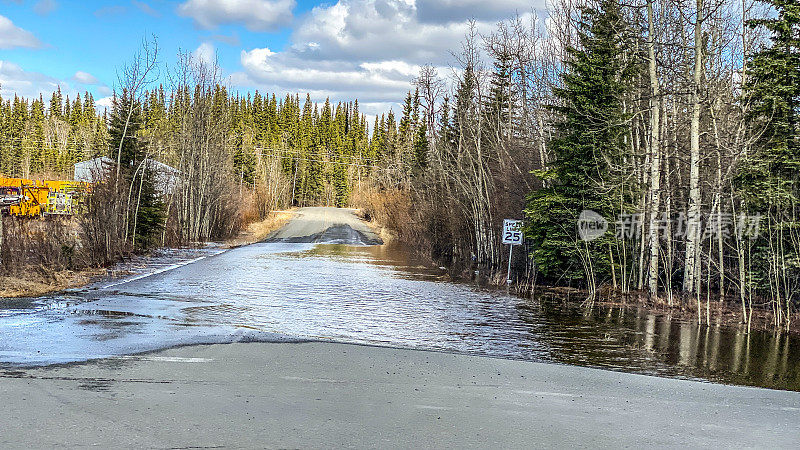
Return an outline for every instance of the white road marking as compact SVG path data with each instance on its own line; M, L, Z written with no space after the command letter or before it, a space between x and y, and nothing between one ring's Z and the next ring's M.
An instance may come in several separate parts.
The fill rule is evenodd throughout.
M197 363L206 363L214 361L210 358L188 357L177 357L141 355L129 355L127 356L121 356L117 358L122 359L129 359L142 361L165 362Z

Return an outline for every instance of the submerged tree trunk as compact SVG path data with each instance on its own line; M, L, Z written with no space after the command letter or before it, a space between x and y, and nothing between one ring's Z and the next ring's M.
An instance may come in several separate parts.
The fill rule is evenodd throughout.
M692 109L690 131L690 178L689 201L686 236L686 247L683 289L688 293L692 293L697 290L699 261L698 254L701 236L700 229L700 210L701 200L699 167L700 161L700 120L701 108L700 87L703 71L703 59L702 55L703 49L702 27L703 19L703 0L696 0L696 20L694 30L694 65L691 104Z

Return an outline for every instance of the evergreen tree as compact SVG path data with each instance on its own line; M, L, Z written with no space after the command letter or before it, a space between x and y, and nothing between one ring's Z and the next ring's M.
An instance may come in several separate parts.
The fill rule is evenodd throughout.
M11 163L11 120L10 105L0 97L0 173L10 175Z
M231 104L234 105L232 116L232 131L234 143L233 164L234 176L241 182L251 186L255 183L256 169L256 159L253 150L245 147L246 123L244 112L238 99Z
M382 142L382 148L381 157L392 160L396 155L396 151L398 143L398 130L394 112L390 109L386 117L386 119L383 125Z
M120 97L115 94L112 100L112 110L109 125L110 146L113 152L112 159L116 159L116 154L119 150L119 159L122 173L132 177L137 165L143 161L145 156L145 146L141 139L140 133L143 121L141 104L130 96L124 89ZM131 109L130 120L126 120ZM120 152L120 141L122 144Z
M10 134L10 140L11 148L8 171L15 176L24 176L23 169L24 152L23 143L25 132L25 128L28 118L28 106L26 101L20 98L15 95L11 113Z
M474 103L475 90L477 86L477 80L473 67L470 65L465 68L464 74L456 89L455 96L455 102L452 119L452 135L453 145L457 146L459 142L462 138L462 134L471 130L471 123L475 122L475 108Z
M422 120L417 127L417 129L413 147L414 149L414 164L413 169L414 173L419 174L427 167L428 161L428 149L427 126Z
M315 104L314 108L311 146L309 154L307 172L304 183L305 185L304 192L305 196L304 200L306 205L312 205L317 204L321 201L324 190L324 175L322 163L323 158L327 157L327 147L326 143L327 139L324 132L327 126L323 126L323 117L329 118L330 114L329 104L326 100L326 106L327 114L323 113L321 117Z
M744 207L750 214L764 217L769 225L764 227L766 238L754 242L748 269L750 279L761 293L771 297L785 297L789 304L800 283L800 52L800 5L794 0L766 0L777 13L774 17L748 21L751 27L763 27L770 33L772 45L753 55L747 66L748 70L743 96L749 103L748 123L756 139L751 153L743 160L738 170L737 183L739 192L744 201ZM773 261L781 261L780 268Z
M751 204L761 206L773 204L790 204L797 201L798 177L800 173L800 52L800 4L791 0L767 0L778 13L776 18L749 21L751 27L764 27L771 33L772 45L754 55L748 65L747 83L744 87L746 97L750 102L749 121L758 139L754 146L757 153L743 163L740 180L747 189L743 191Z
M34 101L31 108L32 137L31 141L32 147L30 170L32 174L42 174L45 168L46 163L44 126L45 128L45 117L44 104L41 95L38 100Z
M145 249L157 243L164 220L164 204L156 188L156 166L151 159L146 159L146 148L141 136L144 121L141 103L130 95L127 91L123 90L121 97L114 96L109 131L109 140L111 148L115 152L122 148L119 156L120 172L127 184L131 186L132 198L126 209L132 242L137 248ZM132 111L128 122L128 112Z
M413 111L413 100L411 92L408 92L404 103L401 118L399 124L398 136L400 141L398 145L404 146L412 142L413 138L412 119Z
M528 219L527 235L533 242L533 258L540 273L550 280L583 280L610 273L610 262L608 255L612 237L608 234L590 242L581 242L577 230L577 222L582 210L591 210L612 221L622 206L615 193L601 192L599 184L611 176L610 165L619 163L625 148L624 139L627 128L622 103L623 94L629 89L631 69L625 65L623 35L626 25L617 0L601 0L597 8L583 8L579 31L580 48L568 48L570 58L566 63L567 70L562 76L563 86L554 91L558 101L552 108L560 118L555 125L556 134L549 144L554 159L549 170L538 172L538 176L549 181L550 187L537 190L529 195L526 211Z
M85 101L83 107L84 114L83 115L83 122L89 124L93 124L97 116L95 102L92 94L86 91L84 97Z
M63 113L63 100L61 90L59 85L57 91L52 94L50 102L49 113L50 118L61 118Z
M69 97L69 95L67 95L64 101L64 107L63 114L61 118L66 121L69 122L71 118L71 108L72 106Z
M500 52L494 62L495 69L491 76L489 97L485 106L485 117L484 124L485 128L484 140L491 145L497 145L499 141L503 139L511 129L511 107L514 95L512 75L512 64L511 55L506 52Z
M148 163L154 160L147 160L137 178L141 177L138 187L134 191L137 195L137 203L132 206L132 214L135 218L133 233L133 243L137 248L146 249L158 245L161 232L164 226L164 221L166 216L164 203L161 195L156 188L156 166ZM135 184L138 179L133 179Z
M68 119L70 126L76 127L82 123L84 116L82 103L80 94L78 94L73 104L70 115Z
M95 121L95 129L91 146L90 158L96 158L102 156L107 156L111 153L109 147L109 136L108 129L106 125L106 119L105 117Z
M452 124L450 118L450 98L446 95L443 100L439 125L441 136L440 142L444 145L452 146L454 143L454 133Z

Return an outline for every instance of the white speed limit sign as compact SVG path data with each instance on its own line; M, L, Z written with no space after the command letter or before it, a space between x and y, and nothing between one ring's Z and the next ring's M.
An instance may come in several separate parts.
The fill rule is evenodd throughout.
M502 244L521 245L523 241L523 234L522 229L523 221L519 220L505 219L503 223L503 237Z

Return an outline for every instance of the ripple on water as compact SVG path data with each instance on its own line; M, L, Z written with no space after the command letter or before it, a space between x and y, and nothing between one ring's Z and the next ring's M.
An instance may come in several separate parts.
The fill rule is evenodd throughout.
M800 347L796 337L755 332L748 334L729 329L704 329L642 311L597 307L588 310L571 303L547 298L531 300L475 289L468 285L444 282L444 270L423 267L404 249L389 246L369 247L360 246L265 243L228 250L213 249L199 256L181 252L179 260L161 259L154 267L121 282L114 281L56 297L19 302L0 312L0 360L12 364L44 364L123 354L196 342L226 342L238 339L274 339L278 335L461 352L516 359L559 362L653 374L800 390Z

